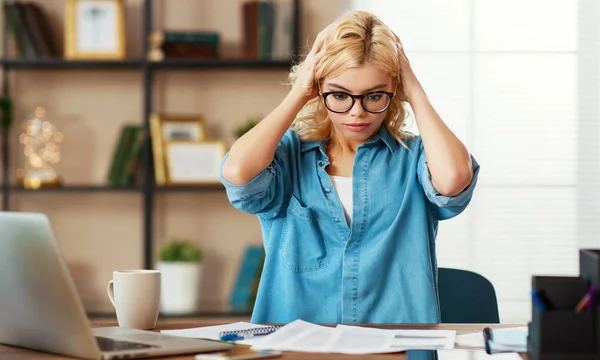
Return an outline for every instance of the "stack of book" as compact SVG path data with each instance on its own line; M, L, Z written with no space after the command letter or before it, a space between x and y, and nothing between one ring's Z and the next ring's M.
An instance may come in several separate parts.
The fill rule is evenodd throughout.
M219 54L220 37L218 33L206 31L176 31L154 30L149 36L149 47L148 60L155 61L161 61L167 58L185 59L212 58L217 58Z
M119 138L113 153L113 158L109 170L107 182L113 186L132 186L141 184L141 153L143 146L145 133L143 127L140 125L127 124L122 127Z
M277 59L289 59L291 55L293 32L293 5L291 0L252 0L245 2L242 6L242 28L243 50L244 57L250 59L276 60Z
M60 57L60 55L47 18L42 8L38 4L27 2L14 2L10 3L4 3L3 8L9 32L12 34L17 52L17 57L28 60L44 58L53 58Z

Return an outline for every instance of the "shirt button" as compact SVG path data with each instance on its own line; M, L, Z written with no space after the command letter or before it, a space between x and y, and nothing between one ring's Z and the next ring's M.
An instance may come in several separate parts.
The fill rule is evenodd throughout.
M321 161L319 161L319 166L323 167L322 166L325 164Z
M328 188L326 189L325 190L326 193L330 193L332 191Z
M334 220L335 222L339 222L340 221L339 218L335 218Z

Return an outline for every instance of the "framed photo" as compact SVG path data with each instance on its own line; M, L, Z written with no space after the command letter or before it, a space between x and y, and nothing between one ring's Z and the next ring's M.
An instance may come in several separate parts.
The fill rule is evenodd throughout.
M125 58L125 15L124 0L67 0L65 12L65 58L90 60L94 59L105 60L119 60Z
M154 160L155 180L157 185L167 185L166 155L166 145L172 142L201 142L206 140L206 124L203 115L189 116L180 116L153 114L150 119L150 126L152 138L152 147Z
M159 117L159 121L162 135L164 141L202 141L206 139L205 122L203 116L193 117Z
M225 155L226 151L226 146L224 141L204 141L200 142L186 141L177 141L166 143L167 184L171 185L188 185L212 183L219 183L218 172L220 162Z

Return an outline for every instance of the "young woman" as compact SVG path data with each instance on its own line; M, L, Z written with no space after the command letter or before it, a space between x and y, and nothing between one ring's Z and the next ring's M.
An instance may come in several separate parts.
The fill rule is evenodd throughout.
M280 105L250 131L237 140L223 160L220 175L232 205L245 212L258 215L263 233L266 258L252 319L260 323L285 323L298 319L318 323L434 323L440 320L437 289L437 268L435 242L439 220L449 219L461 213L469 203L476 183L479 166L461 142L444 123L432 106L410 66L398 37L373 14L358 11L347 14L321 32L304 61L292 71L293 88ZM403 131L406 115L405 102L412 107L421 136L415 136Z

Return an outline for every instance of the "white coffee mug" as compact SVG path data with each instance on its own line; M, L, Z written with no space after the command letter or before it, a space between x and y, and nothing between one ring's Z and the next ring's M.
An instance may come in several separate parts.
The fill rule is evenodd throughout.
M159 312L161 280L161 273L157 270L121 270L113 272L113 279L108 282L107 289L109 298L115 309L119 326L127 328L146 329L153 329L156 324Z

